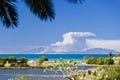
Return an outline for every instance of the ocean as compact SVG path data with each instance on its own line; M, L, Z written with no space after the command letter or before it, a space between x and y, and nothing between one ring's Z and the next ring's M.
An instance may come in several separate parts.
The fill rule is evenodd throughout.
M15 56L17 58L24 57L29 59L30 60L37 60L41 58L39 57L45 56L50 60L48 61L59 60L61 58L65 60L84 60L85 55L86 56L93 57L108 57L108 54L73 54L69 53L71 54L67 53L69 54L0 54L0 57L4 57ZM111 55L114 56L115 56L115 54Z

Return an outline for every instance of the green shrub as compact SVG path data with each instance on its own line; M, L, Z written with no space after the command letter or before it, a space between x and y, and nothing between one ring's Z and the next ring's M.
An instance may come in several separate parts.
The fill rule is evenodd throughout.
M44 61L48 61L48 58L44 56L42 56L39 60L39 64L43 63Z
M87 56L84 56L84 59L85 61L89 59L91 57Z
M96 73L96 75L92 74L93 75L89 74L92 76L90 80L120 80L120 67L108 67L104 68L100 68L95 71ZM92 71L94 71L93 69Z
M88 70L88 74L91 75L92 71L90 70Z
M9 63L13 63L17 62L17 61L16 57L12 56L11 56L7 58L7 60Z
M120 59L118 62L118 65L120 65Z
M17 57L11 56L7 58L0 58L0 67L4 67L4 66L6 62L10 63L10 66L13 67L27 67L28 65L27 66L28 59L26 58L17 58L19 59L15 58Z
M120 57L120 53L118 53L114 56L116 57Z
M114 64L114 60L111 58L105 58L104 60L104 64L107 65L109 65Z
M6 61L6 58L0 58L0 67L3 67Z
M11 56L7 58L7 60L11 65L9 66L14 67L15 67L17 62L17 61L16 57L12 56Z
M88 64L96 64L97 60L97 58L93 57L89 58L86 60L87 65Z
M105 73L108 77L104 80L120 80L120 67L111 67L109 68L105 68L104 71L105 69Z
M90 57L92 58L88 58L86 61L87 64L92 64L105 65L109 65L114 64L114 60L110 57L111 58L100 58Z
M101 65L105 64L104 63L104 58L98 58L96 64Z
M26 67L27 65L27 63L28 59L26 58L18 58L17 63L18 61L18 66L22 67Z

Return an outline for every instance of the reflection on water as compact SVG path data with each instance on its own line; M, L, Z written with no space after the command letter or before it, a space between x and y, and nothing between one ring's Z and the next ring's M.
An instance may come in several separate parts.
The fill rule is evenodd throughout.
M46 75L55 74L55 73L50 71L46 72L43 71L43 68L29 68L25 69L0 69L0 80L7 80L11 78L15 78L14 77L26 74L33 74ZM32 76L27 77L31 80L69 80L66 78L54 78L45 77L33 76L35 77ZM82 70L86 70L95 66L79 66L80 71L82 68Z

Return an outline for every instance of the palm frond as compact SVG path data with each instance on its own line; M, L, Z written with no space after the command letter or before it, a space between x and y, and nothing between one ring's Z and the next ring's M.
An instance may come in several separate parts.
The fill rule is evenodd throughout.
M80 2L81 3L85 0L67 0L68 2L73 3L79 3Z
M0 0L0 18L4 26L6 26L6 28L8 28L13 27L11 28L17 27L18 21L18 16L15 5L16 0Z
M38 16L41 20L46 20L44 21L48 20L52 21L55 17L54 9L53 8L53 4L52 0L25 0L25 2L33 13Z

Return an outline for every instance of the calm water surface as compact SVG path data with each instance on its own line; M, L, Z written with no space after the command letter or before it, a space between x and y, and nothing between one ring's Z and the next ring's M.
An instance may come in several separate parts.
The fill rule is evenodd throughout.
M43 68L28 68L26 69L0 69L0 80L7 80L11 78L15 78L14 77L26 74L33 74L46 75L55 74L55 73L50 71L46 72L45 73ZM29 76L31 77L27 77L31 80L69 80L66 78L51 78L39 77L35 77ZM78 68L81 70L87 70L87 69L95 67L96 66L79 66ZM60 73L59 72L59 74L60 74Z

